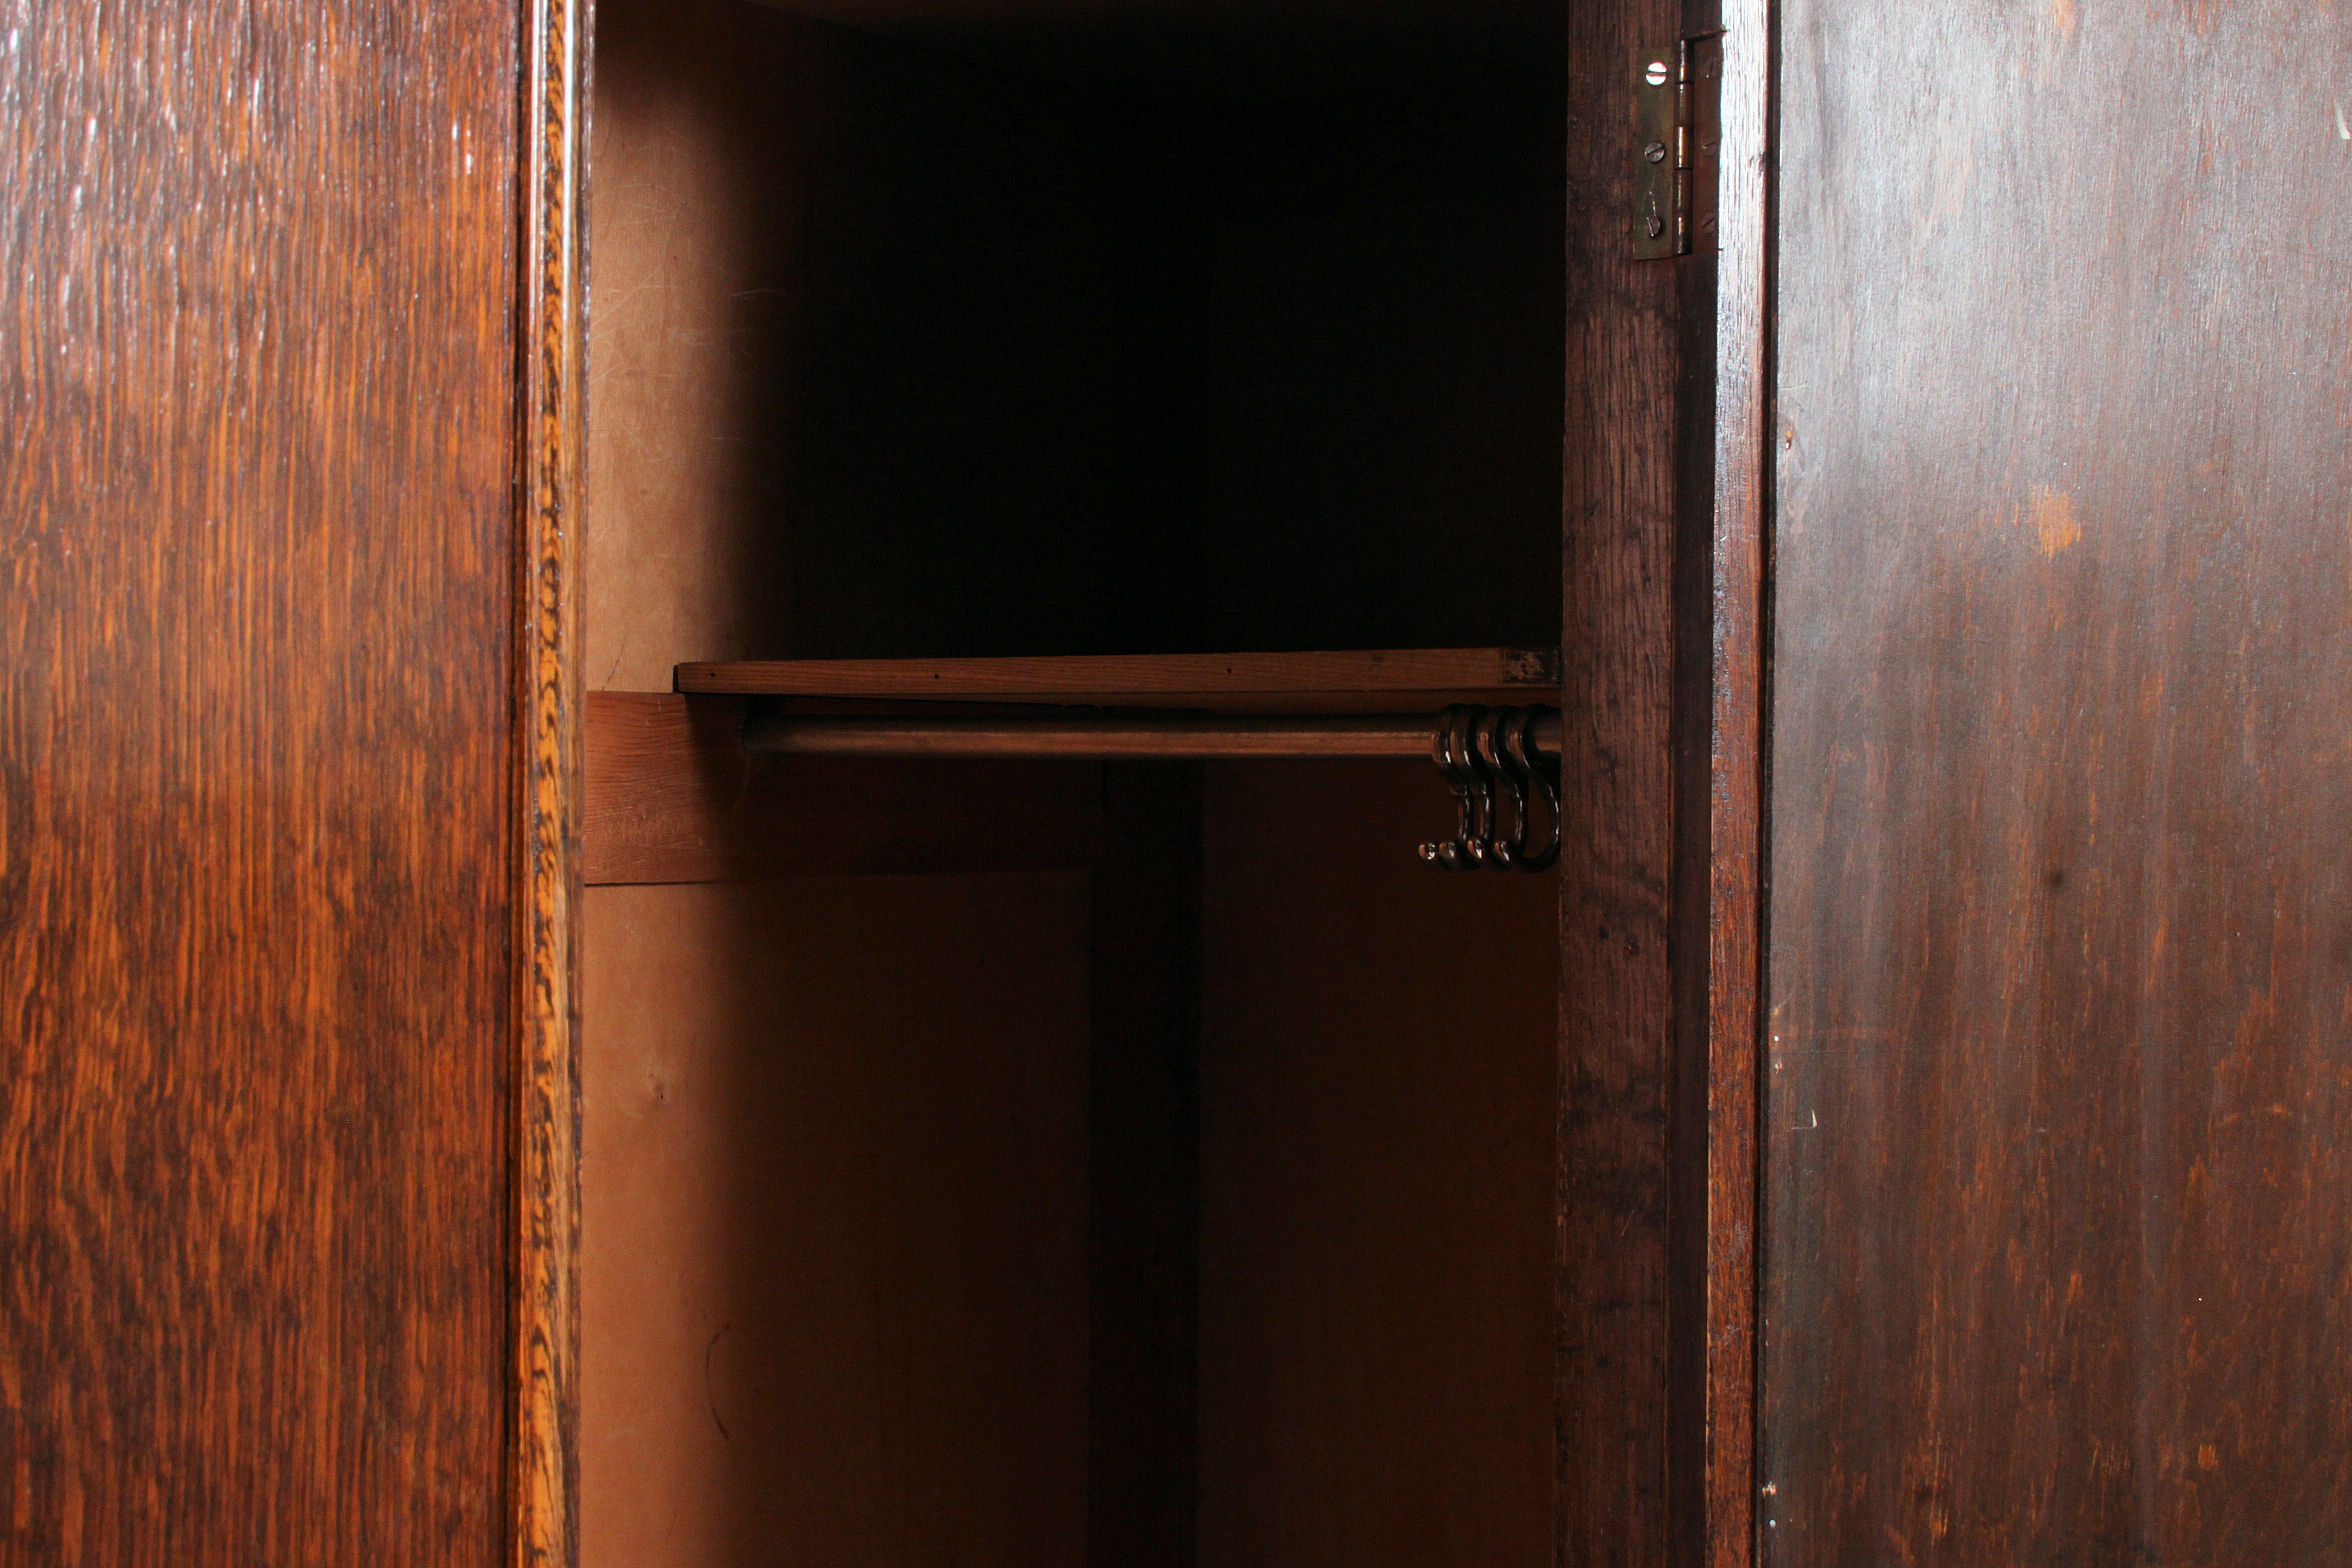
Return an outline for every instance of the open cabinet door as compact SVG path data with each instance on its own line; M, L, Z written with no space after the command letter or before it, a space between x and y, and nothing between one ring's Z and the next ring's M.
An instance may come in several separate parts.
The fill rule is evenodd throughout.
M0 34L0 774L0 1561L18 1565L483 1564L561 1559L561 1451L549 1417L565 1344L540 1331L566 1213L545 1159L512 1168L520 1126L538 1151L567 1140L564 1082L525 1067L560 1059L564 1019L561 696L540 669L568 585L543 536L563 533L543 421L518 443L518 406L543 415L566 360L564 327L540 319L567 279L562 160L573 26L562 0L197 4L12 6ZM514 1239L525 1204L538 1240Z
M1956 5L1940 0L1786 0L1780 8L1773 690L1759 1538L1771 1566L2339 1563L2352 1539L2352 1055L2352 726L2352 14L2323 5L2269 3Z

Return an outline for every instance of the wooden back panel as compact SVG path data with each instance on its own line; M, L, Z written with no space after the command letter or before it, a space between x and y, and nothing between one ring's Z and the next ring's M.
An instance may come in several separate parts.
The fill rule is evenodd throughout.
M1785 1568L1900 1563L2336 1563L2352 1534L2352 1274L2344 1265L2352 1106L2344 1036L2352 1005L2352 530L2352 223L2345 107L2352 24L2341 11L2282 3L2010 7L1796 0L1784 7L1777 574L1762 1494L1767 1561Z
M1551 1537L1553 1172L1558 876L1446 876L1419 862L1411 845L1446 829L1452 808L1425 763L1304 761L1212 765L1205 788L1202 945L1199 1563L1205 1568L1300 1562L1426 1568L1545 1562Z
M481 0L412 7L262 0L138 8L20 7L0 43L0 188L6 188L0 381L0 1141L0 1517L0 1558L14 1564L492 1563L504 1555L510 744L518 10Z
M1082 872L959 877L823 877L758 883L595 887L584 903L583 1561L668 1568L803 1561L1081 1565L1087 1544L1088 909Z

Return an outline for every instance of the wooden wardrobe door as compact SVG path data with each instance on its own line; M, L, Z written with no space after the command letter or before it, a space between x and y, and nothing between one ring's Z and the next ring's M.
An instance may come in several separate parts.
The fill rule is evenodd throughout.
M510 0L209 0L130 6L35 0L0 17L0 574L0 1559L13 1564L490 1564L506 1557L513 871L518 66L524 23Z
M2352 13L2297 3L1951 5L1945 0L1786 0L1781 12L1776 575L1761 1493L1766 1561L1781 1568L2042 1564L2318 1565L2344 1561L2352 1523L2352 387Z

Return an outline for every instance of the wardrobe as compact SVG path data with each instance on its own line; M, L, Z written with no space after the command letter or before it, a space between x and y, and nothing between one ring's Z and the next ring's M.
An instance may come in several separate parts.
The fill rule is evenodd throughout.
M0 604L0 1559L12 1563L757 1564L1672 1568L2335 1563L2352 1540L2352 1077L2345 717L2352 684L2350 26L2326 7L1722 0L466 0L34 4L2 16Z

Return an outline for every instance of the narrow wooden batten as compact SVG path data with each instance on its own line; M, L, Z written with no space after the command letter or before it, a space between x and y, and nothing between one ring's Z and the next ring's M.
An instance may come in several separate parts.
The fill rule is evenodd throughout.
M1063 758L1098 760L1300 758L1430 758L1438 718L1406 714L1290 715L1099 714L1038 716L838 716L766 710L752 713L744 730L744 747L759 753L880 757ZM1527 731L1532 749L1545 758L1559 755L1562 723L1556 710L1540 710Z

